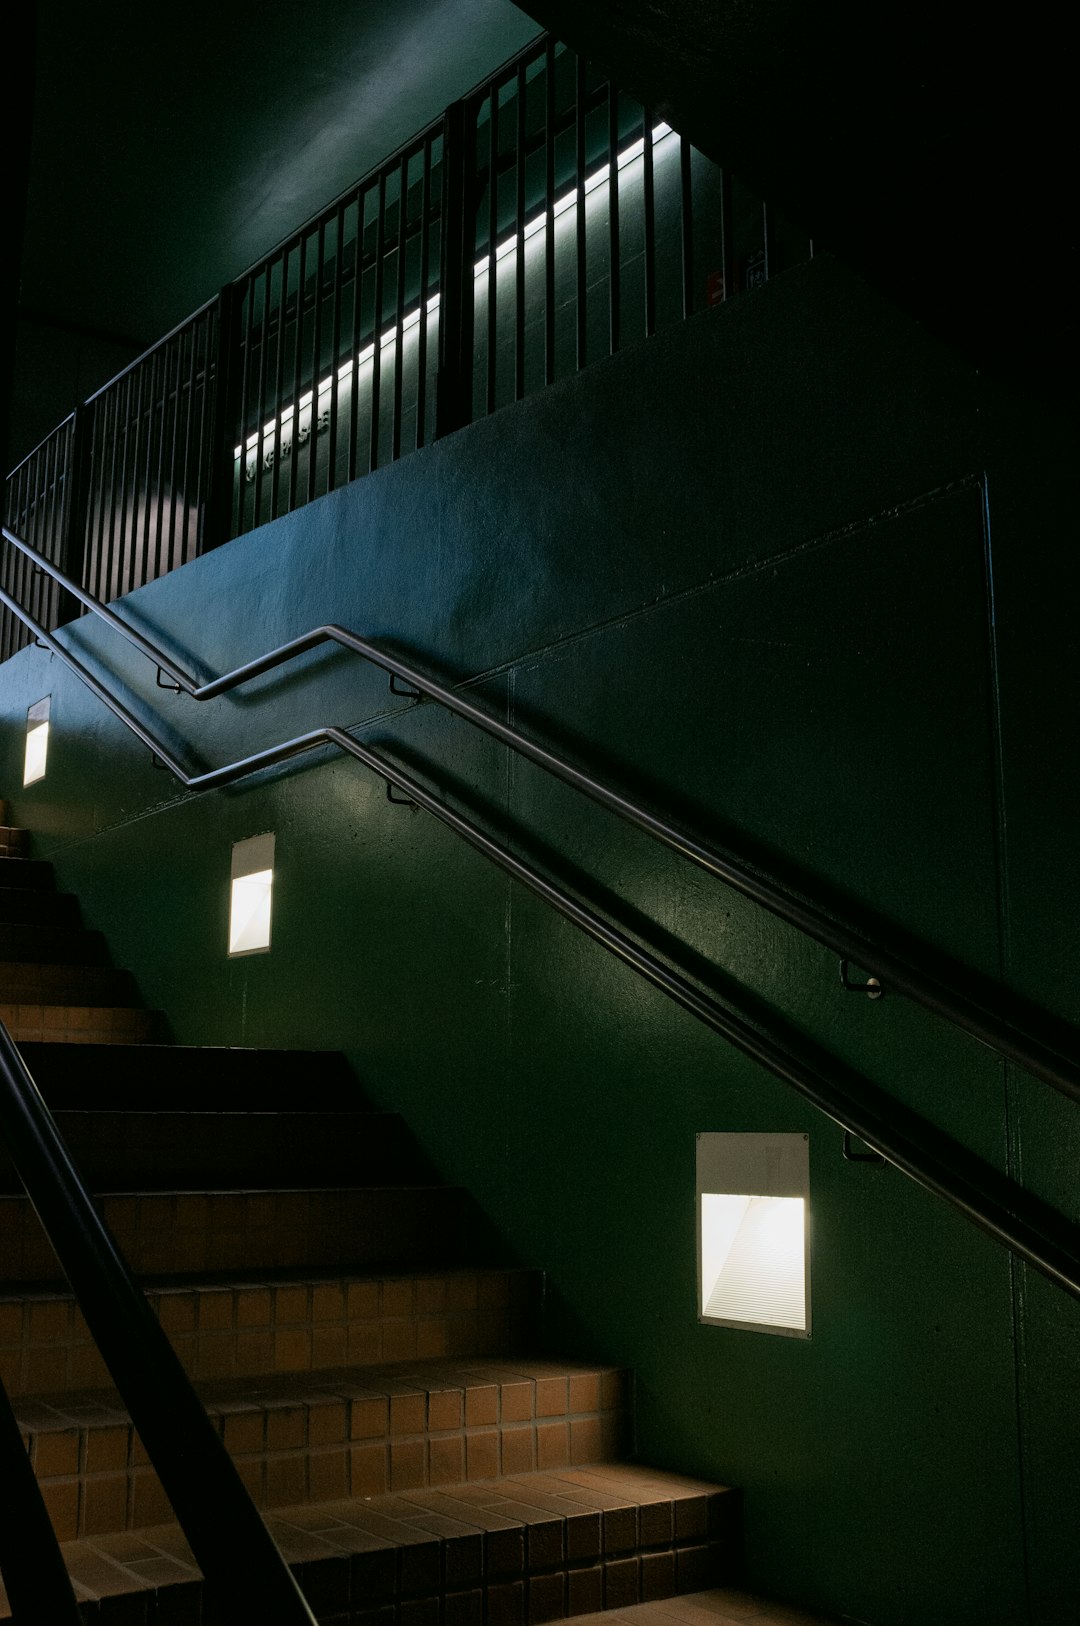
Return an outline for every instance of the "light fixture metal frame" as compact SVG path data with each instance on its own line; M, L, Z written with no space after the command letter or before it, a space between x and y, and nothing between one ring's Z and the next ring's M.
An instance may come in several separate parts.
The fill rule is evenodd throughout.
M812 1336L811 1290L811 1220L808 1134L776 1132L698 1132L696 1139L696 1196L695 1209L697 1321L705 1325L807 1340ZM707 1298L703 1281L702 1197L706 1195L800 1198L803 1202L804 1327L798 1328L760 1321L711 1316L705 1313Z

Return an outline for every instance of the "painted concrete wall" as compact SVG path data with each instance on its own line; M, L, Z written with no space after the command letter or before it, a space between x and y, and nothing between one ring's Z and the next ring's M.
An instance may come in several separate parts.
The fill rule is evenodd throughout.
M446 1175L468 1183L521 1258L549 1270L551 1343L620 1359L634 1368L639 1455L744 1486L750 1580L865 1623L1066 1626L1078 1595L1078 1309L892 1170L844 1162L839 1131L636 980L421 814L388 804L381 783L326 751L223 793L182 793L50 655L30 648L2 669L0 784L46 856L182 1041L343 1047L373 1100L402 1109ZM210 674L329 619L382 639L716 839L743 837L769 864L828 887L1077 1021L1075 553L1069 545L1064 431L1037 408L979 380L836 266L820 260L242 539L132 596L125 611L178 656ZM662 931L676 960L739 1005L807 1033L1077 1218L1075 1109L895 997L873 1004L841 993L831 958L433 708L389 695L383 677L327 650L203 708L154 688L154 672L85 622L67 634L196 765L215 765L326 721L354 728L635 928ZM813 1215L813 1339L800 1341L697 1325L692 1212L695 1132L725 1129L809 1132ZM223 951L231 842L273 829L278 864L272 953L229 962ZM47 692L53 696L51 766L44 782L17 790L24 710Z

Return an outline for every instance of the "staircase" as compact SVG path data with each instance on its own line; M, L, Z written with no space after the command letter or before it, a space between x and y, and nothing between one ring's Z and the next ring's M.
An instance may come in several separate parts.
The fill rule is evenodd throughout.
M101 935L81 927L77 901L56 891L50 866L27 857L27 838L0 804L0 1010L102 1210L320 1620L333 1626L523 1626L695 1592L734 1575L739 1559L738 1498L731 1490L627 1464L629 1374L603 1365L540 1358L543 1276L510 1263L466 1192L442 1183L398 1116L370 1108L341 1056L172 1046L161 1014L142 1009L130 973L112 968ZM205 1626L219 1619L163 1493L10 1165L0 1156L0 1367L87 1618L106 1626Z

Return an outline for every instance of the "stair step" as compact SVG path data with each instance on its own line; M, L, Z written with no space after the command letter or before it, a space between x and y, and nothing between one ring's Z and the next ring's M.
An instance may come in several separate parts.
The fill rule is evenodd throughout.
M80 920L79 904L74 895L35 887L21 888L0 886L0 922L11 924L34 924L78 927Z
M87 1184L94 1190L162 1190L218 1188L224 1185L331 1187L433 1185L437 1180L436 1172L398 1114L359 1110L346 1112L265 1112L75 1111L59 1109L54 1116L66 1144ZM21 1192L19 1180L0 1148L0 1192Z
M131 972L100 965L67 965L60 963L9 963L0 963L0 998L13 1003L132 1006L139 1003Z
M738 1574L741 1547L739 1494L724 1487L637 1466L598 1464L592 1467L448 1485L438 1490L290 1505L268 1515L267 1521L319 1621L327 1626L358 1626L369 1621L394 1626L525 1626L697 1591ZM65 1556L81 1597L101 1601L93 1618L103 1626L117 1626L134 1619L147 1625L224 1626L224 1618L202 1594L202 1584L189 1547L175 1524L162 1523L133 1534L92 1536L65 1545Z
M48 861L6 856L0 862L0 889L10 888L52 890L55 884L52 865Z
M23 923L0 920L0 962L59 962L69 965L108 965L108 956L102 935L94 930L37 923Z
M3 824L0 827L0 857L20 857L25 854L28 844L28 832L24 829Z
M139 1276L187 1276L205 1273L326 1270L414 1270L464 1264L501 1262L503 1253L466 1190L446 1185L372 1188L113 1193L100 1196L99 1207L132 1271ZM26 1197L0 1196L0 1282L44 1284L60 1280L61 1271Z
M503 1474L584 1468L618 1454L626 1427L626 1374L594 1365L482 1357L478 1360L454 1359L238 1379L198 1384L201 1397L259 1509L349 1497L398 1496ZM112 1390L91 1390L66 1396L19 1400L14 1408L60 1539L135 1529L168 1519L170 1508L125 1410Z
M78 1005L0 1002L0 1016L16 1043L35 1041L41 1043L88 1044L106 1041L113 1045L143 1045L161 1038L165 1020L160 1012L129 1006Z
M80 1047L78 1055L67 1055L63 1046L28 1043L19 1046L27 1066L52 1109L90 1107L120 1111L144 1108L150 1100L156 1108L186 1110L288 1110L298 1105L329 1110L357 1108L366 1104L362 1089L341 1052L259 1050L247 1048L93 1044Z
M543 1284L542 1273L508 1266L479 1269L390 1275L266 1275L225 1283L192 1282L149 1288L147 1296L190 1377L209 1380L287 1372L304 1373L348 1364L353 1367L406 1360L516 1353L536 1343L540 1326ZM0 1296L0 1377L10 1396L57 1396L109 1384L109 1376L71 1295L57 1291Z

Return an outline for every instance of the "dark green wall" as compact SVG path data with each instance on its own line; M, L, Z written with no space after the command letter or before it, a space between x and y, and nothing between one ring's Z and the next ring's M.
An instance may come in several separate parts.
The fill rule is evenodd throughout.
M635 1370L639 1454L744 1486L751 1581L868 1623L1066 1626L1077 1597L1077 1308L892 1170L843 1161L840 1131L604 956L422 814L387 804L381 783L327 752L222 794L181 794L47 653L28 649L3 670L0 781L36 842L184 1041L342 1046L373 1099L402 1109L447 1175L468 1182L520 1256L549 1270L552 1343L622 1359ZM746 835L760 854L851 897L1076 1021L1076 691L1065 435L1032 404L994 392L833 263L819 260L241 540L132 596L127 611L178 655L217 671L328 618L386 640L715 837ZM895 997L876 1004L842 994L831 958L447 717L389 695L383 678L328 650L202 709L154 689L154 673L83 623L69 635L201 764L213 765L324 721L353 726L634 924L658 925L683 963L750 1010L777 1013L1076 1216L1076 1111ZM694 1133L723 1128L810 1132L813 1228L813 1338L807 1342L697 1325L694 1288ZM230 843L270 828L278 835L273 952L229 963L223 952ZM51 770L40 786L16 790L25 706L53 693Z

